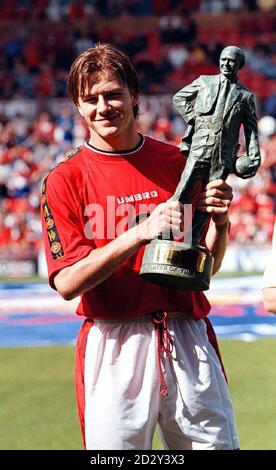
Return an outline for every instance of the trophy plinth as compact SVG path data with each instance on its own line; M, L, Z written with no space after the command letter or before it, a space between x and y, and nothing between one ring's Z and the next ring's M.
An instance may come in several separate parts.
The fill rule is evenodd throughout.
M169 240L163 240L157 239L152 241L146 246L140 273L142 278L153 283L167 287L182 290L197 291L201 291L209 289L210 282L213 266L213 257L207 248L200 246L194 246L181 242L176 242Z

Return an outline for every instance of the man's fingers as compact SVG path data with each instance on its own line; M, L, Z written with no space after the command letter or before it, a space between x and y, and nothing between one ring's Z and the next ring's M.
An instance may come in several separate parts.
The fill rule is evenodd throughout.
M232 200L228 197L219 198L213 197L206 197L199 201L198 203L198 207L205 206L213 206L220 207L229 206L231 201Z
M225 181L221 179L217 179L217 180L210 181L206 186L205 190L210 190L214 188L218 188L219 189L229 187L230 189L230 187Z
M167 201L166 203L159 206L160 209L159 209L161 213L165 213L169 215L174 216L183 215L184 211L184 207L183 204L178 201Z
M208 205L210 206L205 205L207 206L202 206L197 209L201 212L212 214L224 214L228 212L228 206L218 207Z
M227 191L222 191L217 189L213 189L203 192L199 194L198 201L206 199L208 197L215 197L221 199L231 199L231 201L233 197L232 190L231 188L227 189Z

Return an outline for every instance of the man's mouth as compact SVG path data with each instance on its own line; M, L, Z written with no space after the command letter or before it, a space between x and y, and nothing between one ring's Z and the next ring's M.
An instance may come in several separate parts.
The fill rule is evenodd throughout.
M118 116L117 114L115 115L103 117L99 119L95 120L98 122L111 121L117 118Z

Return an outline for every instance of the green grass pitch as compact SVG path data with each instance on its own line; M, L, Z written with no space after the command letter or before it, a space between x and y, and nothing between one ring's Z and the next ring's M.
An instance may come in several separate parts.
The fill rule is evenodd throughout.
M61 347L0 349L0 388L1 392L0 421L0 450L29 449L33 450L40 449L82 449L76 409L74 385L74 347ZM242 449L276 449L276 339L264 339L249 343L232 340L219 341L228 376L229 385L235 408ZM153 445L154 449L163 449L159 437L156 433Z

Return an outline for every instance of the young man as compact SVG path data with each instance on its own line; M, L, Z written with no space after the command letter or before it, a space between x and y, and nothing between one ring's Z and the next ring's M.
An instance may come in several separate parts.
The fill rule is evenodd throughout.
M151 240L163 233L180 230L183 224L183 209L178 201L170 201L185 165L185 159L177 147L140 135L137 130L139 88L136 73L127 56L111 45L99 44L82 53L74 62L69 73L68 92L89 128L90 140L72 153L70 157L50 172L44 184L42 201L44 234L50 284L67 300L82 295L77 313L86 317L78 338L76 357L76 382L78 405L84 444L87 449L150 449L155 428L159 423L165 447L172 449L236 449L239 445L229 393L217 353L215 337L207 317L210 307L203 293L177 291L146 282L138 275L144 246ZM228 240L228 210L232 196L232 189L221 179L209 184L196 203L198 209L211 215L211 221L206 237L206 244L215 258L215 271L219 268Z

